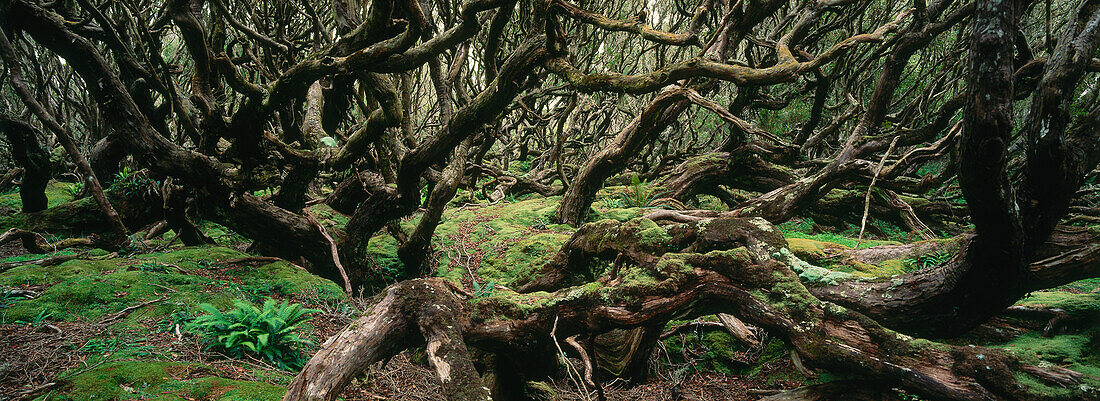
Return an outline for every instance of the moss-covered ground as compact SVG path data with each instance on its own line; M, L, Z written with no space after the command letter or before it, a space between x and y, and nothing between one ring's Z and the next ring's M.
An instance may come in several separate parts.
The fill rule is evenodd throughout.
M34 349L48 349L67 358L46 360L51 370L22 383L0 382L3 390L15 391L51 378L62 384L42 394L44 399L277 400L293 375L250 361L238 361L204 352L198 339L179 330L202 302L226 309L236 298L256 302L267 298L286 299L324 310L305 335L318 343L356 315L355 307L339 286L286 261L259 260L240 250L248 240L213 222L199 221L200 228L218 242L204 247L169 246L163 239L150 243L164 249L153 252L139 247L112 254L101 250L88 250L81 258L50 267L27 265L0 272L0 290L17 289L36 291L34 298L0 297L0 328L7 342L27 341L10 347L35 358ZM434 275L452 280L476 293L472 302L497 302L521 312L553 302L547 293L520 294L511 290L513 284L536 273L574 233L573 227L549 223L561 197L520 196L491 204L462 189L444 215L433 239ZM808 378L792 367L789 348L782 340L766 337L759 347L748 347L712 325L701 324L699 329L684 330L663 340L655 359L665 375L706 372L754 378L767 385L787 386L834 379L828 374ZM1057 364L1092 376L1082 385L1100 386L1100 295L1100 280L1093 279L1029 295L1019 305L1063 310L1078 322L1046 338L1033 330L1001 343L982 344L1009 350L1036 364ZM853 231L818 232L811 219L798 219L779 227L788 239L789 253L814 265L859 277L884 277L922 269L953 255L940 253L859 265L837 257L851 248L903 243L896 237L874 237L858 242ZM605 187L593 205L593 220L631 221L636 239L659 247L669 234L643 217L651 208L625 206L621 200L631 187ZM381 287L401 269L397 254L398 241L388 233L379 233L369 245ZM631 268L622 273L622 286L642 286L675 280L678 271L691 267L668 256L654 274ZM18 193L0 194L0 224L19 227ZM318 203L308 209L339 236L348 217ZM62 184L54 183L48 193L51 206L64 206L71 198ZM39 342L53 329L61 330L66 341L50 347ZM1061 392L1022 375L1021 382L1053 395ZM33 260L44 255L18 254L0 258L0 263ZM411 231L420 217L415 215L400 222L402 230ZM580 292L601 292L600 283L576 288ZM0 372L12 370L10 362L2 362ZM607 265L591 267L597 276ZM672 320L668 327L692 322ZM698 202L720 208L719 202ZM60 255L86 251L65 250Z

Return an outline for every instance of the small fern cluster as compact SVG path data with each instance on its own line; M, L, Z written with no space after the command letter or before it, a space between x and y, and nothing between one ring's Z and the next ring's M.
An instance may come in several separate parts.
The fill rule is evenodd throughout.
M84 185L83 181L78 181L63 187L64 192L72 199L76 199L83 193L83 189Z
M302 325L312 319L309 315L320 311L305 308L298 304L279 303L272 299L267 299L259 309L253 303L235 299L233 308L223 313L210 304L200 304L198 307L207 314L198 317L188 326L188 330L202 335L208 344L208 349L215 349L235 358L240 358L246 355L255 355L284 370L296 370L301 368L305 361L301 348L311 345L311 342L301 337L298 332Z
M933 253L924 254L911 258L905 259L905 262L914 270L921 270L937 266L946 262L954 256L950 253L945 251L941 251Z

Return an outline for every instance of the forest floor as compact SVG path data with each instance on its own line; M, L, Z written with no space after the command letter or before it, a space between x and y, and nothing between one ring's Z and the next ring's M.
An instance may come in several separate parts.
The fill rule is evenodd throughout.
M238 360L206 348L202 338L187 331L188 323L201 313L197 306L204 303L225 311L238 299L258 304L267 299L284 300L318 310L302 331L313 344L305 354L353 320L370 302L369 293L387 285L399 268L394 237L381 233L370 242L376 286L349 298L336 283L309 274L295 263L249 254L247 240L211 222L200 224L218 244L188 248L171 242L172 232L115 253L94 249L60 265L43 267L31 263L0 272L0 400L31 399L66 400L278 400L294 374L247 355ZM525 197L488 204L463 191L452 203L434 237L434 272L465 287L480 298L508 295L515 279L530 274L555 253L575 229L548 223L559 198ZM800 373L791 362L789 348L780 340L765 336L758 347L746 347L715 326L673 320L668 327L686 324L693 327L665 338L652 357L649 380L637 386L611 380L606 391L608 400L667 400L675 387L690 400L753 400L770 391L836 379L835 375L819 372ZM1033 294L1019 303L1024 306L1056 308L1085 320L1044 334L1045 323L1003 317L953 342L1002 347L1036 362L1056 364L1100 378L1100 280L1092 279ZM808 219L798 219L780 226L788 236L791 250L802 258L828 268L870 277L887 276L927 267L952 256L950 248L915 259L886 260L872 265L855 266L835 259L835 250L857 246L854 231L822 232ZM344 393L344 400L434 400L442 397L422 352L407 351L385 364L376 364ZM631 203L625 187L606 188L594 206L597 219L630 220L650 210ZM558 400L592 400L591 388L566 378L542 384ZM339 233L348 218L320 204L309 208L332 231ZM28 255L19 244L0 246L0 263L35 260L45 255ZM18 221L4 218L18 208L18 193L0 195L0 228ZM907 242L903 235L880 237L858 243L862 247ZM49 192L52 207L70 200L56 183ZM402 221L403 228L412 228L418 216ZM1065 390L1046 388L1053 395ZM62 250L61 255L83 251Z

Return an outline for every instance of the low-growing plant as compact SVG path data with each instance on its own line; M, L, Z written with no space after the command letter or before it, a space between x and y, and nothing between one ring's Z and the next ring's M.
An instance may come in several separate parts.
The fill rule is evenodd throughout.
M167 270L167 266L156 262L150 261L145 261L136 265L135 264L135 268L143 272L161 273L165 273Z
M235 358L241 358L247 355L256 356L284 370L297 370L306 362L301 349L313 344L299 334L303 324L313 319L308 315L320 311L313 309L308 309L299 304L290 304L285 300L281 303L269 298L259 307L242 300L235 300L233 308L225 312L220 311L210 304L202 304L198 306L205 314L197 317L188 326L188 331L197 333L204 337L207 344L207 349L215 349Z
M216 261L212 261L204 259L200 259L193 262L199 267L208 270L217 270L222 269L225 267Z
M623 204L627 207L653 207L657 205L658 201L667 191L660 192L650 185L640 180L640 176L636 174L631 176L631 184L625 192L619 193L619 196Z
M5 308L9 307L14 304L15 301L22 298L9 289L0 289L0 308Z
M51 318L53 315L48 308L43 308L40 312L29 321L25 320L18 320L13 323L20 324L24 324L29 325L33 327L41 327L45 324L47 319Z
M908 258L904 261L914 270L922 270L928 268L937 266L951 259L952 255L950 252L943 251L933 253L923 254L913 258Z
M474 298L485 298L491 296L495 287L495 280L490 280L484 284L479 283L475 280L471 282L474 292Z
M148 339L143 337L130 339L121 337L108 337L104 338L93 338L83 345L79 350L88 354L103 355L114 353L118 351L126 351L135 356L144 356L151 355L153 351L153 347L148 345L141 345L141 341L145 341Z
M133 170L127 165L114 175L114 178L110 188L120 190L130 196L140 196L142 191L149 192L145 195L155 195L159 187L159 182L148 177L147 170Z
M172 332L176 330L176 326L182 329L188 326L194 319L194 318L187 309L177 309L157 322L157 328L162 332Z
M64 191L70 198L75 199L79 197L83 191L83 181L77 181L77 182L64 186Z

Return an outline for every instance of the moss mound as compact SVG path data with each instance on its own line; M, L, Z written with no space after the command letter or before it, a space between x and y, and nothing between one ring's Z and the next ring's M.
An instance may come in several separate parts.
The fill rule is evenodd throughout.
M228 401L263 400L279 400L285 392L285 388L267 383L236 380L220 377L217 371L197 364L166 362L121 361L107 363L67 379L68 383L49 398L55 400L125 400L132 399L155 400L197 400Z
M824 262L830 255L829 250L834 249L850 249L848 246L832 242L822 241L807 238L787 237L789 250L799 258L815 264Z
M26 265L0 274L0 287L19 287L44 288L37 298L19 301L0 311L5 321L28 321L39 316L58 321L96 321L126 308L159 299L164 300L136 309L117 324L123 324L143 318L160 318L178 311L185 311L200 303L209 303L225 308L236 298L258 300L268 296L305 297L333 303L344 301L346 297L341 288L331 281L312 275L302 269L282 261L254 267L243 264L226 264L229 260L249 256L224 247L190 247L168 252L139 255L127 258L115 258L99 260L79 259L48 267Z

